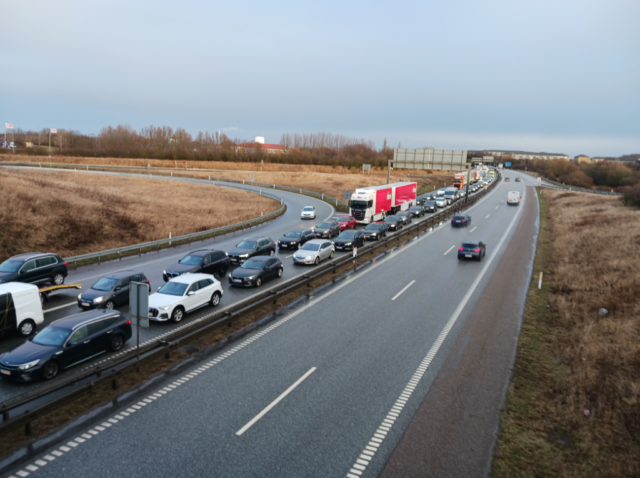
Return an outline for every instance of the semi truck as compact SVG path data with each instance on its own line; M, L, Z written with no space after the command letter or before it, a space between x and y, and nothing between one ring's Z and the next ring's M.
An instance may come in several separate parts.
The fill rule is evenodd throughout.
M461 173L458 173L454 175L452 186L458 189L461 189L466 185L467 173L465 172Z
M471 171L470 178L470 182L473 183L477 182L480 178L480 173L479 171L474 169L474 170Z
M392 215L400 211L405 211L417 203L417 183L413 182L400 182L384 185L359 188L353 193L349 202L350 213L356 220L360 224L367 224L384 219L387 215Z

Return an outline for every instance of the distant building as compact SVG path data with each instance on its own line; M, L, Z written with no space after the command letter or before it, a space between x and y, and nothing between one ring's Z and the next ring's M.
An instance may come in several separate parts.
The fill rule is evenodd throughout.
M604 157L592 157L590 161L593 162L602 162L606 160Z
M575 158L575 162L579 164L582 163L590 163L591 160L589 156L580 154L582 155L577 155Z
M279 154L287 152L285 147L279 144L271 144L265 143L265 137L256 137L254 142L249 142L240 144L236 148L236 152L253 152L258 150L262 150L270 154Z

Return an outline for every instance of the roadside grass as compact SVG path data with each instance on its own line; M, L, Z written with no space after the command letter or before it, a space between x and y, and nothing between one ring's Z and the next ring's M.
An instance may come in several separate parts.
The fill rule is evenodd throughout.
M617 198L606 197L544 189L540 197L541 220L532 280L529 288L514 370L501 419L501 429L496 446L492 470L492 476L561 476L565 477L606 476L617 477L640 476L640 293L640 211L625 208ZM543 287L538 291L538 274L544 270ZM603 316L597 313L602 307L609 312Z
M133 178L54 171L0 169L0 225L0 262L16 254L34 251L52 251L66 257L166 238L190 233L203 231L255 218L280 208L279 202L267 197L239 190L217 188L202 184L194 184L156 179Z
M90 165L125 166L147 168L147 164L154 168L172 168L176 163L178 167L173 170L175 175L187 175L191 177L207 178L209 175L249 181L253 175L253 181L305 189L332 196L343 200L345 190L352 192L357 188L362 187L387 184L387 169L373 168L371 172L362 174L361 170L340 166L301 165L272 163L266 163L262 166L258 163L236 162L179 161L135 159L109 158L86 158L55 156L52 160L56 163ZM451 184L453 173L439 171L435 175L430 171L397 169L392 171L391 182L408 181L418 182L418 186L426 185L436 188ZM23 155L0 155L0 163L3 161L41 163L45 168L47 163L38 157ZM219 170L214 173L198 172L198 169L210 169Z

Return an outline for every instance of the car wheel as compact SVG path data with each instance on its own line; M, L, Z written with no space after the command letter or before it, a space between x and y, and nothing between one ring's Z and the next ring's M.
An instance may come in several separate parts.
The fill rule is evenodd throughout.
M314 262L315 265L318 265L320 260L319 257L316 257L315 261Z
M333 259L334 255L334 251L331 251L330 255L330 259Z
M52 280L53 284L58 285L62 285L64 282L64 278L63 274L59 273L56 273L52 278Z
M30 335L35 331L36 327L35 323L32 320L28 319L29 320L24 320L20 325L18 330L19 334L23 337L26 337Z
M262 280L259 276L256 280L255 285L255 287L260 287L262 283Z
M272 256L275 254L275 250L271 250L269 255Z
M49 361L42 366L41 373L43 379L48 380L52 379L58 375L59 369L59 364L55 361Z
M115 335L111 337L110 346L110 350L115 352L119 350L123 347L124 343L124 338L120 335Z
M219 305L221 298L221 296L219 292L214 292L212 295L210 302L211 306L215 307Z
M173 312L171 318L174 323L178 323L183 319L184 315L184 310L180 307L176 307Z
M105 307L107 309L114 309L114 307L115 305L113 300L110 300L106 302Z
M279 278L282 277L283 273L283 268L281 268L278 270L278 274L277 274Z

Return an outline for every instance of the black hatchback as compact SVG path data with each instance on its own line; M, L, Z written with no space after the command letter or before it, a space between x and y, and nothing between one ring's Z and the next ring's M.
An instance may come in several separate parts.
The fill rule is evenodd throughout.
M79 313L53 322L36 334L33 338L0 357L0 375L5 378L20 381L30 381L38 378L52 379L62 370L83 362L107 351L118 351L132 335L131 321L119 312L105 309Z
M42 284L51 283L55 285L62 285L68 274L67 265L58 254L52 253L29 253L14 256L0 264L0 283L15 282L22 282L38 284Z
M426 212L436 212L437 210L437 208L435 200L428 200L423 203L423 207Z
M419 205L420 206L413 206L409 208L409 211L413 217L423 217L425 214L425 210L423 206Z
M343 231L338 237L333 240L336 250L351 250L356 247L364 246L365 242L365 236L363 230L354 230L352 229Z
M375 222L377 223L372 223L366 226L364 230L363 229L365 240L378 240L386 236L387 227L384 223L380 222Z
M452 217L451 222L452 227L468 227L471 223L471 218L469 215L463 214L457 214Z
M203 273L213 275L225 276L229 269L231 264L227 253L223 251L212 249L203 249L188 253L188 254L175 264L168 267L163 271L163 279L166 282L175 277L188 273Z
M245 262L252 257L266 255L274 255L276 251L276 245L274 241L267 237L252 237L244 240L237 244L235 248L231 249L228 253L231 265L239 265Z
M486 244L481 241L468 240L463 243L462 244L458 251L458 260L467 259L475 259L479 261L486 255Z
M78 299L78 306L85 310L96 308L114 309L115 307L129 303L130 293L130 282L145 282L150 285L150 282L142 272L128 270L114 273L103 277L93 284L90 289L79 294Z
M386 216L383 222L387 225L388 230L396 231L402 228L404 224L404 219L398 216Z
M262 283L272 279L282 277L283 273L283 264L280 259L268 256L256 256L248 260L240 267L233 270L229 275L229 283L234 286L250 287L254 286L259 288Z

